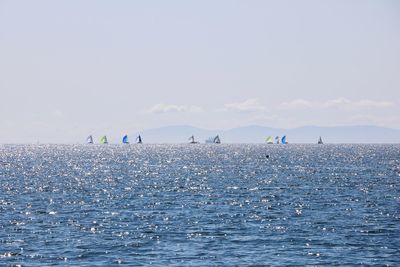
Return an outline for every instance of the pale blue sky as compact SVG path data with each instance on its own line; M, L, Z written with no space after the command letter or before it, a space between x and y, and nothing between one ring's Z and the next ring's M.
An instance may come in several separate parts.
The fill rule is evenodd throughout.
M96 1L60 0L36 1L0 0L0 143L37 142L81 142L89 134L98 135L107 134L116 140L124 133L135 133L143 129L170 125L185 124L212 129L258 124L266 126L290 128L307 125L327 126L338 125L377 125L400 129L400 1L337 0L333 1L122 1Z

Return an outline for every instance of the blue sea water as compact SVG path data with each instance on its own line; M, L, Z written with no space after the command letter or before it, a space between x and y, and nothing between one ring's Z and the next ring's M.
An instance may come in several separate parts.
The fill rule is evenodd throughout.
M400 145L199 145L0 145L0 266L117 266L121 265L138 266L146 265L163 266L356 266L370 265L383 266L400 266Z

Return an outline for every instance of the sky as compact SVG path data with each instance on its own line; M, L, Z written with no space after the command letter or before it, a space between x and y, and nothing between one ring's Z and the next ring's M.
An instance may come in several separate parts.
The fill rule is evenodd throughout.
M255 0L149 1L51 0L0 0L0 143L80 143L90 134L97 136L107 134L112 140L126 133L133 134L146 129L172 125L189 125L210 129L226 129L250 125L289 128L304 126L373 125L400 129L400 1L337 0L273 1Z

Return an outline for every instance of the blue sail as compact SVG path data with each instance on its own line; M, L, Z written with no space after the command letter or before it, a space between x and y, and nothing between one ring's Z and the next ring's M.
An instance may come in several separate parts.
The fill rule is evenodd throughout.
M129 144L128 137L129 136L125 135L122 140L122 143L127 144Z
M283 144L287 144L286 139L286 135L282 137L281 142Z

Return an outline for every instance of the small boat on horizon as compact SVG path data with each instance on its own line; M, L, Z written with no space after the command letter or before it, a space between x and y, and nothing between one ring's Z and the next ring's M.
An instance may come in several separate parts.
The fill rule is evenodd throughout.
M317 144L323 144L323 142L321 136L320 136L318 141Z
M91 135L87 137L86 142L89 144L93 144L93 139L92 135Z
M123 136L122 141L123 144L129 144L128 135L124 135L126 136Z
M194 138L194 136L193 134L190 138L189 136L190 144L197 144L200 142L196 142Z
M205 142L206 143L211 143L220 144L221 142L219 135L216 135L218 136L208 138Z
M108 144L108 141L106 135L105 135L100 139L100 143L103 144Z
M265 140L266 143L269 144L273 144L274 143L273 140L272 136L268 136Z
M136 139L136 143L138 144L142 144L142 139L140 135L140 133Z

